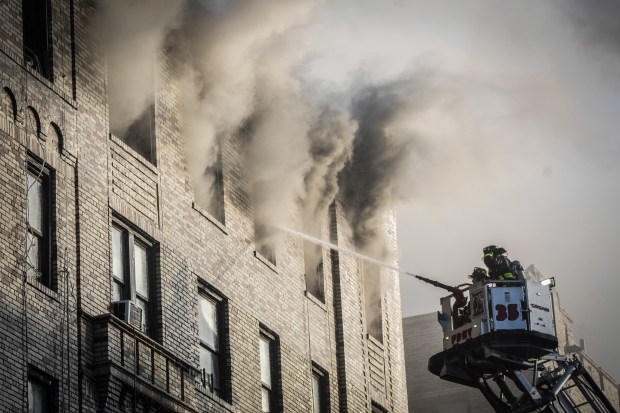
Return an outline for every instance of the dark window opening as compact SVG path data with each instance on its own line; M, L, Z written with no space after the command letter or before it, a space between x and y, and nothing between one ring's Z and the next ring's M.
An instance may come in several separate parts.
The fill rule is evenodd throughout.
M327 413L330 411L329 400L329 381L327 373L324 370L313 364L312 371L312 413Z
M218 148L217 158L214 164L207 167L200 181L195 183L194 193L197 203L202 207L214 218L221 223L225 225L224 190L223 165L221 149Z
M275 265L276 261L275 242L273 238L274 232L272 227L262 223L255 221L255 235L256 251L262 256L270 262Z
M122 68L126 66L108 63L108 82L107 86L109 107L109 118L110 132L125 143L137 153L152 164L156 166L155 107L155 82L153 73L144 73L144 77L149 79L143 84L151 90L144 91L145 95L150 97L145 101L141 101L133 96L129 96L125 85L128 81Z
M51 2L48 0L22 0L23 30L23 36L24 58L26 65L30 67L51 81L53 80L52 61L53 60L52 47L51 8Z
M56 382L48 376L33 369L30 369L28 375L28 413L52 413L56 411L55 407L56 391Z
M278 347L277 337L271 333L261 329L259 344L260 364L261 394L261 412L268 413L279 412L279 384Z
M269 218L273 211L272 205L273 199L269 198L267 194L271 193L266 182L258 180L253 183L254 223L256 252L271 263L276 266L276 245L275 228L270 223Z
M366 262L362 262L362 271L365 303L366 325L368 334L380 342L384 342L383 341L382 299L381 278L380 266Z
M226 309L226 300L212 291L201 288L198 303L199 360L202 377L202 385L225 400L229 400L228 381L228 358L226 353L227 329L227 324L225 315Z
M154 291L155 287L154 282L155 246L127 226L115 223L112 229L112 302L128 300L141 309L142 316L141 321L141 330L149 336L154 337L156 329Z
M151 163L156 165L156 158L154 124L154 104L151 104L141 113L139 117L126 127L118 126L114 124L114 109L110 106L110 128L111 132L139 154Z
M306 290L314 296L323 302L325 301L324 288L323 247L319 244L304 239L304 260L305 272ZM320 226L311 227L310 225L305 224L304 226L306 234L318 239L320 239Z
M51 239L54 230L52 204L53 199L52 184L54 173L40 162L31 159L28 163L27 178L28 198L27 219L27 238L26 249L27 275L30 279L34 279L49 288L55 288L52 264L52 244Z

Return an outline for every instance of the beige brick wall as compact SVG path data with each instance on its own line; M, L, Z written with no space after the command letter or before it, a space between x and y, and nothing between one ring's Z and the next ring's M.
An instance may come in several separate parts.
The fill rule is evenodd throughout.
M188 388L187 404L197 411L257 412L260 406L259 329L262 324L278 335L280 347L281 409L287 412L309 412L311 404L311 365L316 362L328 375L331 412L367 412L374 400L391 413L407 411L398 274L388 272L383 294L384 342L378 347L366 337L358 259L325 250L325 303L306 296L302 240L288 235L277 249L277 266L271 267L255 255L253 213L244 137L232 136L222 143L226 225L214 222L193 206L194 199L186 170L178 93L171 85L173 64L162 54L156 95L157 165L151 165L119 140L109 135L105 66L101 45L90 33L95 4L91 0L53 1L54 79L53 83L23 68L21 29L21 1L9 0L0 4L0 87L10 91L15 100L2 90L0 117L0 236L0 298L4 304L0 310L0 384L4 390L0 412L25 404L25 372L29 364L43 370L58 382L58 411L71 412L120 411L120 399L131 400L120 378L101 379L107 374L95 369L95 349L106 336L95 330L91 318L108 314L111 297L110 228L114 219L121 219L157 244L157 342L193 368L198 366L198 337L197 314L198 286L202 281L216 289L228 300L228 345L232 396L230 402ZM47 291L22 282L19 262L23 259L25 227L25 162L28 151L44 159L56 172L55 204L57 260L66 248L68 277L59 281L58 291ZM323 237L350 247L350 230L339 202L331 207L323 227ZM41 119L41 133L26 133L26 114L31 106ZM395 250L395 221L389 216L388 239ZM146 399L139 399L139 409L147 409ZM153 383L163 385L160 376Z

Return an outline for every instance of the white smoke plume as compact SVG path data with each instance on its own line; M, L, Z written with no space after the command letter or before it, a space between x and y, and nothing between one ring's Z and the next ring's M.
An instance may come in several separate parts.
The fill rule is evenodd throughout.
M294 28L307 22L315 5L309 1L295 1L283 3L275 1L224 2L203 1L189 4L190 11L177 49L186 49L182 59L188 63L182 70L190 74L183 77L190 87L184 89L191 93L192 83L197 93L184 99L188 102L184 115L184 136L188 153L188 166L197 199L205 203L209 198L211 179L205 172L215 161L217 143L239 133L247 135L250 170L255 190L255 218L262 224L270 226L284 221L302 187L303 170L307 167L307 141L306 136L311 110L304 101L295 72L303 55L303 47L292 41ZM251 122L252 128L242 128Z
M103 41L105 49L108 78L107 86L110 109L112 113L110 129L122 135L129 127L154 101L160 52L166 35L179 24L184 4L184 0L144 0L136 1L114 0L106 0L99 3L98 8L99 13L96 17L94 25Z

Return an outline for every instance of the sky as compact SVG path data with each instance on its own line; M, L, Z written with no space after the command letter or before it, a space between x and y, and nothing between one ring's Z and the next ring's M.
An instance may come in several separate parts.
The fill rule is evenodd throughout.
M620 196L620 140L617 135L620 112L620 1L541 0L286 0L199 0L201 11L184 0L109 0L103 5L101 19L112 69L117 75L109 91L126 105L127 126L152 103L153 89L140 81L162 47L176 54L176 86L181 94L189 173L197 194L208 196L212 183L201 181L216 158L218 143L237 132L247 136L257 219L273 227L290 225L291 212L301 200L305 216L318 216L338 191L348 198L348 215L358 249L376 257L399 256L401 269L456 285L462 283L475 266L481 266L482 247L491 244L502 246L525 267L533 263L556 280L562 305L574 318L577 338L585 338L587 352L615 377L620 379L620 360L615 351L620 332L615 305L620 285L615 259L620 249L620 217L617 206ZM401 278L402 314L407 316L435 311L443 292L413 279ZM387 210L397 211L399 251L382 249L378 218Z

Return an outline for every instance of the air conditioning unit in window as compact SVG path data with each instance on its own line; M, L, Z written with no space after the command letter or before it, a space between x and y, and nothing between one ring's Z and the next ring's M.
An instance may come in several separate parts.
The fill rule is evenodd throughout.
M142 327L142 309L135 305L132 301L128 300L119 301L111 302L111 310L112 314L124 321L139 329Z

